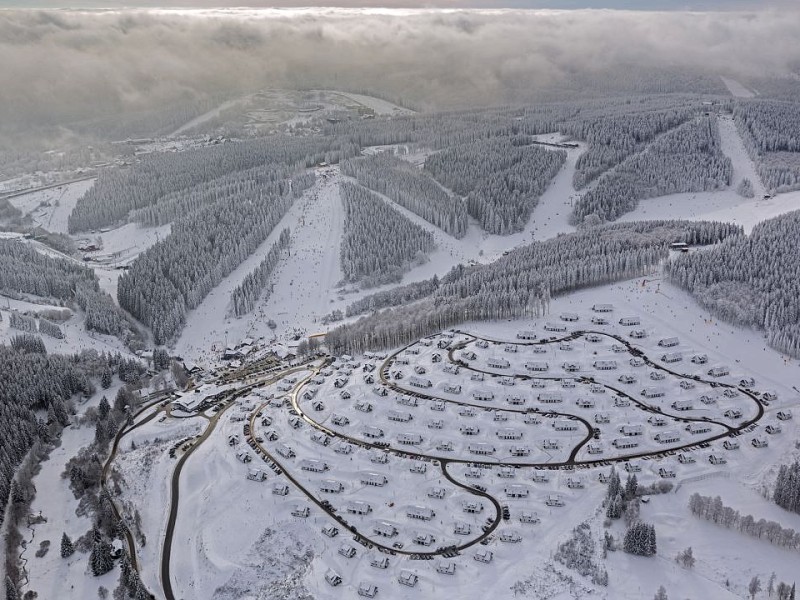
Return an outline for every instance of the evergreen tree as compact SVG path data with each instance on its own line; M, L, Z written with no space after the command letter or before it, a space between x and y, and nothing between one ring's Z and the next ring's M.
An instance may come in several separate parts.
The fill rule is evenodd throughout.
M760 578L756 574L751 580L748 586L748 591L751 597L751 600L755 599L756 594L762 590Z
M112 548L106 541L101 539L100 541L94 540L89 559L90 567L94 576L100 576L110 571L113 567Z
M112 384L113 376L111 371L108 367L102 371L101 376L101 385L102 389L108 389Z
M64 532L62 535L60 551L62 558L67 558L73 555L75 551L74 546L69 536Z
M6 576L5 582L6 592L6 600L21 600L20 594L15 583L10 577L11 576Z
M662 584L658 589L654 597L654 600L668 600L668 596L666 590Z
M111 409L110 405L106 396L102 396L98 406L98 414L100 419L103 420L107 418L109 414Z
M635 474L629 474L625 486L625 500L631 500L637 496L638 488L638 484L637 479Z

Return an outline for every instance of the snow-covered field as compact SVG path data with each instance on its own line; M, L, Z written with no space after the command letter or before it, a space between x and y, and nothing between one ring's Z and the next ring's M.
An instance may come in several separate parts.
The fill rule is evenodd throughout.
M452 342L465 344L454 354L472 367L448 373L447 348L436 348L442 334L389 362L362 356L300 373L300 384L265 385L221 412L190 416L160 412L125 437L114 465L123 476L121 500L139 511L147 543L137 549L145 583L154 593L162 591L161 562L173 470L185 439L209 432L184 464L170 566L176 598L354 598L361 583L377 585L380 598L418 598L444 594L467 600L491 597L649 599L662 583L672 598L744 598L751 576L789 581L797 574L798 554L697 519L686 507L692 493L715 495L738 510L800 530L800 517L781 510L765 498L780 464L800 457L798 420L783 421L781 434L765 434L780 409L800 413L799 362L769 349L761 332L724 324L655 272L647 277L554 297L546 319L465 323ZM246 338L281 341L326 332L322 317L375 290L343 289L338 250L344 226L339 167L317 168L317 183L297 200L264 243L191 311L173 353L215 369L225 345ZM557 547L577 524L588 521L599 552L606 530L621 540L624 524L605 524L601 503L612 462L625 478L624 464L637 464L639 484L672 483L674 488L642 505L641 518L656 525L659 547L657 558L639 558L616 551L605 558L609 587L596 586L551 559ZM85 554L63 562L57 554L62 529L75 538L88 529L89 519L74 517L75 500L61 476L65 463L91 436L89 429L69 429L35 481L39 492L34 508L49 519L35 528L35 542L49 538L54 545L43 559L28 560L33 586L42 597L94 597L99 584L113 590L117 573L97 579L87 576ZM800 208L800 191L768 198L731 118L719 117L722 150L733 162L732 189L646 199L621 219L715 219L742 224L747 232L761 220ZM460 241L392 202L393 207L434 235L436 247L428 262L406 272L402 284L442 275L458 263L487 262L522 244L575 230L567 221L577 194L571 185L582 146L567 151L567 161L539 201L524 232L508 236L488 235L474 221ZM102 242L93 263L103 288L115 297L119 267L170 233L169 226L149 229L132 224L75 240ZM248 316L229 316L230 294L264 258L284 227L291 228L291 244L272 276L269 293ZM50 231L66 232L68 214L91 180L16 197L11 202ZM63 324L66 340L44 339L49 351L121 350L118 340L87 334L79 311ZM540 354L518 340L518 332L531 331L540 339L580 330L601 331L599 339L576 335L569 347L552 342ZM55 308L3 297L0 342L11 339L7 311ZM381 99L349 93L341 95L382 115L409 112ZM482 530L496 518L495 504L469 487L476 483L510 512L489 537ZM248 443L243 429L252 419L254 440L285 472L277 475ZM757 392L775 392L779 399L762 408L739 381L752 375ZM185 124L174 136L211 120L244 99L229 102ZM621 336L657 365L639 367L612 336ZM456 557L422 560L416 556L446 545L465 546ZM316 503L325 500L368 541L366 546ZM691 545L698 563L691 571L673 561L676 554ZM592 304L613 304L608 324L592 323ZM754 182L755 198L742 198L733 191L744 176ZM753 93L733 79L721 78L735 97L751 97ZM707 382L709 367L728 366L732 374ZM741 436L710 440L758 418ZM347 512L351 501L369 503L365 516ZM303 460L326 462L324 473L303 469ZM398 582L403 570L418 576L414 588ZM434 510L429 519L411 518L415 506ZM384 523L398 530L384 539L373 528ZM330 568L343 578L335 588L324 579ZM620 317L641 317L641 326L621 326ZM600 372L595 361L616 361L618 368ZM696 434L686 429L708 419L708 431ZM441 574L436 567L451 560L456 574ZM546 331L547 322L566 324L565 333ZM485 549L494 553L490 564L473 559ZM431 380L430 388L411 385L411 376ZM264 471L265 481L247 479L249 469ZM548 369L538 373L525 364L546 361ZM675 336L678 345L664 349L658 340ZM662 443L655 436L669 430L677 439ZM374 568L371 561L389 557L388 569ZM577 322L560 322L560 313L577 313ZM643 433L627 437L621 427L641 427ZM690 465L678 461L678 451L696 458ZM320 531L329 525L341 529L335 538ZM685 399L694 404L683 412L672 405ZM253 460L245 465L236 454L244 448ZM645 388L659 388L665 395L649 398ZM754 437L767 439L768 448L753 447ZM343 544L354 547L354 557L338 552ZM367 485L373 475L387 478L383 484ZM694 356L708 355L708 363L693 364ZM409 158L416 164L425 158L422 150ZM652 422L656 413L667 420L663 427ZM320 489L341 482L340 493ZM565 506L546 504L556 494ZM631 338L631 329L642 329L643 338ZM376 366L368 381L364 363ZM281 456L284 443L296 456ZM287 484L287 496L272 492ZM561 141L558 133L539 140ZM547 394L561 400L544 405ZM273 393L287 402L268 402ZM530 512L537 523L520 520ZM737 450L722 444L738 440Z
M331 539L319 531L327 525L341 528L292 483L274 472L249 448L253 461L243 465L235 454L244 443L241 418L259 409L272 422L265 426L257 416L254 436L265 438L273 431L279 438L262 443L283 469L320 500L329 500L343 518L374 542L424 552L446 543L461 544L475 538L495 509L483 498L480 514L465 513L463 507L472 495L446 481L438 464L353 445L349 453L338 453L347 442L335 439L326 447L314 441L308 424L292 429L287 410L248 396L226 412L212 437L193 454L182 475L182 492L173 565L175 591L198 598L260 597L279 588L320 598L351 597L362 583L376 584L384 597L407 598L448 592L460 598L484 598L484 589L492 589L494 597L570 598L587 597L636 599L651 596L662 583L672 598L740 598L753 574L765 581L774 570L779 580L792 580L797 557L789 551L697 519L686 508L690 494L722 495L723 502L756 518L777 519L787 527L799 527L798 518L775 507L759 493L774 480L774 465L798 454L791 444L799 432L794 421L783 422L784 432L769 437L768 448L754 448L748 442L775 419L776 410L799 407L798 393L791 387L799 364L767 348L760 334L721 323L707 315L687 294L654 277L586 290L552 300L550 322L563 312L577 312L580 321L568 324L570 330L590 328L630 337L631 328L616 323L623 316L639 316L648 336L635 342L651 359L680 373L702 373L714 365L729 365L732 375L718 379L737 386L740 378L753 375L758 389L779 394L755 429L738 438L742 447L727 451L720 440L705 448L689 450L697 462L683 465L651 438L660 429L678 429L685 443L693 442L684 425L659 428L648 424L645 412L611 405L612 391L597 395L612 423L599 426L606 459L626 453L607 445L622 424L645 426L640 448L661 458L638 461L640 486L667 480L675 486L671 492L654 496L641 510L641 518L656 525L659 553L652 560L612 552L604 563L611 579L608 588L595 586L551 560L552 554L577 523L587 520L599 545L606 530L621 540L625 525L616 521L607 530L600 505L605 489L597 474L609 472L610 464L586 469L548 471L548 482L535 482L531 467L513 469L509 478L498 465L474 479L469 464L449 463L448 473L463 484L477 483L510 509L510 522L502 521L486 546L479 544L450 559L456 564L455 576L435 571L442 560L420 561L404 555L389 556L389 569L377 569L369 563L387 555L361 546L346 531ZM522 382L513 387L473 382L464 368L458 375L445 373L432 355L447 352L425 344L416 353L399 353L409 364L391 364L389 377L399 369L407 373L394 383L407 389L479 406L474 417L460 415L458 405L448 404L444 412L431 411L431 401L420 399L417 407L397 403L394 390L384 397L374 393L382 361L357 357L350 366L338 360L319 381L299 388L298 405L308 417L333 432L368 442L362 433L369 426L380 428L393 449L468 461L508 463L509 458L474 456L467 447L472 443L512 444L495 438L497 428L515 428L562 440L562 450L583 438L572 432L554 432L551 419L542 414L542 424L527 424L501 400L500 391L538 393ZM574 339L572 351L549 347L546 354L531 354L528 346L506 353L503 345L475 349L474 364L489 372L487 356L507 358L512 366L495 371L531 375L521 364L529 360L546 360L553 366L543 376L563 377L561 361L573 360L584 365L577 375L589 375L608 386L626 388L615 379L625 372L642 377L631 392L636 398L650 368L624 366L606 376L589 368L590 362L630 356L610 351L610 341L592 342ZM672 377L652 383L668 387L667 400L652 400L668 418L711 416L716 422L727 409L742 408L744 420L753 417L756 404L739 393L730 398L697 381L695 389L681 389ZM460 328L471 334L516 343L518 331L531 329L545 335L544 320L469 323ZM685 396L695 398L707 392L716 402L681 414L669 409L669 403ZM602 408L581 409L571 400L590 394L547 384L572 399L553 409L590 417ZM594 303L614 304L609 325L589 324ZM432 391L408 386L415 365L427 370L418 377L435 379ZM698 563L689 571L673 561L676 554L691 545ZM254 558L277 533L284 534L264 565ZM430 521L408 519L406 512L416 505L436 512ZM397 527L397 534L385 540L371 531L379 522ZM359 363L376 363L375 384L365 384ZM308 459L327 462L327 471L317 474L299 468ZM347 504L354 501L371 504L367 516L349 515ZM565 451L543 458L538 449L525 462L564 461ZM498 392L493 401L475 401L469 394L479 388ZM386 475L387 483L377 488L359 482L372 473ZM407 569L419 577L415 588L400 585L397 578ZM400 434L421 434L421 445L397 446ZM329 568L341 575L343 583L333 589L323 578ZM505 488L515 484L528 491L528 498L509 498ZM457 431L472 422L483 432L472 440ZM679 363L663 363L661 354L677 349L684 357ZM390 410L414 415L408 424L387 419ZM342 482L342 493L320 492L323 482ZM565 507L549 507L544 503L549 494L560 494ZM479 549L493 552L491 565L472 558ZM265 472L265 482L247 481L248 468ZM352 369L348 385L334 388L334 378ZM691 354L707 354L710 362L698 366L688 361ZM680 345L664 350L659 339L678 336ZM436 540L430 548L414 541L415 536L428 534ZM375 406L368 415L352 409L361 400ZM461 382L461 394L444 393L444 384ZM453 442L453 452L435 451L434 442ZM278 444L287 444L296 454L294 458L281 457ZM538 524L518 521L523 512L537 513ZM454 535L456 521L469 526L469 535ZM288 484L288 496L274 495L272 486ZM309 517L292 517L292 510L308 506ZM356 549L351 559L338 552L342 544ZM710 465L709 454L724 456L726 464ZM501 542L501 536L517 533L521 542ZM675 478L662 479L659 468L676 471ZM333 424L334 415L349 417L348 425ZM584 488L569 488L570 477L582 480ZM444 429L431 429L428 422L442 418ZM508 421L495 421L493 415L506 410ZM443 489L443 498L428 496L435 487ZM227 443L231 434L241 437L232 447ZM376 462L378 454L386 454L388 463ZM346 401L338 397L343 390L352 394ZM317 389L312 398L302 396L309 389ZM425 473L413 472L422 461ZM537 446L533 438L519 442ZM259 395L268 399L272 387Z
M12 205L21 210L24 215L30 215L34 224L54 233L67 233L67 226L68 218L78 200L94 183L94 178L73 183L65 184L26 194L13 197L9 201Z

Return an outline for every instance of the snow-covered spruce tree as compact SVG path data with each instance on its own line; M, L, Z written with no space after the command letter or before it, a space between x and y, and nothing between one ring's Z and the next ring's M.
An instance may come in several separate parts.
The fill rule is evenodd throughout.
M5 583L5 596L6 600L21 600L21 596L15 583L10 576L6 576Z
M69 536L64 532L62 535L60 549L60 554L62 558L68 558L74 554L75 550L73 543Z
M290 231L287 227L281 233L278 240L272 246L265 257L257 267L245 277L241 284L234 289L231 294L231 303L234 316L240 317L250 312L258 301L280 259L283 250L289 246L290 240Z
M46 354L46 347L41 337L37 335L27 334L19 334L11 338L11 347L19 352L30 353L35 353Z
M640 200L681 192L711 191L725 188L731 183L732 167L730 159L723 154L716 121L709 117L701 117L688 122L661 136L643 151L631 156L599 178L596 186L581 196L574 208L572 217L575 223L581 223L585 217L593 214L605 221L613 221L625 213L634 210Z
M343 161L341 165L342 173L355 178L364 186L388 197L395 202L413 212L454 237L461 238L466 234L468 226L468 218L465 204L462 199L449 195L425 172L388 152L384 152L368 157Z
M624 538L623 547L624 551L630 554L647 557L654 556L657 550L655 527L652 525L639 521L632 524L627 530Z
M754 192L753 185L749 178L743 178L739 184L736 189L737 194L744 198L753 198L755 194Z
M781 465L776 480L775 489L773 493L773 501L779 506L787 510L800 514L800 462L795 462L790 465Z
M89 562L91 571L94 576L101 576L113 569L114 563L112 556L112 550L110 544L103 539L93 541L92 549L89 556Z
M719 318L737 325L757 327L765 330L769 344L778 350L794 356L800 356L800 276L800 210L761 222L755 226L749 236L732 236L708 252L684 254L670 260L666 265L666 272L671 281L690 292L700 303Z
M63 339L64 335L62 330L60 326L43 318L39 318L39 332L44 335L58 339Z
M153 368L157 371L162 371L170 367L171 358L167 349L162 347L156 347L153 352Z
M373 192L348 182L342 182L340 188L345 215L344 232L341 244L341 265L347 281L361 281L364 286L371 286L392 281L398 281L413 262L423 259L434 247L433 236L391 207Z
M666 590L662 584L658 589L654 597L654 600L669 600L668 597Z

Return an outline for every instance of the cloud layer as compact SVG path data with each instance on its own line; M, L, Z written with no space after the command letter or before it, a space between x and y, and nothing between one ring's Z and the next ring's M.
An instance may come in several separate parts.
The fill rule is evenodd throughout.
M193 11L140 10L118 11L0 11L0 122L47 123L156 106L200 93L261 88L304 86L376 91L425 105L448 106L504 102L574 80L577 74L590 74L635 65L644 69L685 68L745 75L784 72L800 65L800 10L716 13L599 11L403 11L339 9L231 10Z

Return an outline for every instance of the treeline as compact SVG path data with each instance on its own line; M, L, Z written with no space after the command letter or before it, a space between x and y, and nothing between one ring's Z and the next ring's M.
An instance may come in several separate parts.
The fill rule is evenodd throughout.
M156 204L169 194L189 189L229 174L263 165L281 165L294 171L313 166L322 161L331 163L356 155L360 149L346 139L320 136L294 137L277 135L246 141L217 145L173 153L155 153L148 155L127 169L111 169L102 171L96 183L77 203L69 218L69 229L71 233L90 230L120 222L132 211Z
M431 295L439 286L439 278L435 275L432 279L416 282L375 293L364 297L348 305L346 309L346 316L350 317L367 312L371 312L388 307L409 303Z
M290 231L287 227L281 233L279 238L270 249L266 256L256 268L246 276L242 283L234 289L231 295L231 302L233 314L237 317L243 316L251 311L259 299L271 275L281 256L282 251L289 246L290 238Z
M601 221L615 220L625 213L634 210L640 200L674 193L706 191L721 189L731 184L732 163L721 151L719 134L715 119L708 117L702 117L686 123L661 136L643 151L628 158L615 168L600 177L596 186L585 193L575 205L572 216L574 223L579 223L592 214Z
M26 244L18 241L0 240L0 289L17 294L29 294L44 298L55 299L63 302L74 301L85 313L85 327L90 330L119 337L129 344L136 335L122 313L107 293L100 289L96 276L92 270L66 259L49 257L38 252ZM23 324L15 327L28 331Z
M671 281L690 292L701 304L721 319L738 325L755 327L765 330L770 345L793 356L800 356L800 212L796 211L762 222L755 226L749 236L737 235L729 237L716 247L707 251L680 255L666 264L666 272Z
M32 318L14 311L10 313L9 323L10 327L25 332L38 332L44 335L58 339L63 339L64 335L60 326L44 318L40 318L37 326L36 320Z
M414 261L422 261L428 253L435 248L432 235L391 207L374 193L360 186L347 182L341 182L340 189L345 218L340 254L342 270L346 280L352 282L359 281L366 287L399 281Z
M734 119L749 153L756 164L759 175L766 186L774 192L782 192L800 188L800 104L795 102L759 99L738 101L734 109Z
M15 470L32 446L38 441L45 443L52 441L61 429L69 423L69 400L74 394L91 395L95 389L89 377L108 364L103 358L93 354L71 357L59 355L46 355L40 338L28 335L15 337L11 347L0 343L0 453L0 525L4 521L6 503L11 491ZM37 417L37 412L48 416L44 418Z
M589 145L588 149L577 159L573 182L575 189L581 189L600 175L619 164L626 158L643 150L656 136L673 128L688 120L695 111L691 108L676 107L666 110L620 115L604 116L579 120L568 123L563 132L575 138L585 140Z
M137 222L145 226L160 226L170 223L195 211L226 198L238 197L242 203L266 195L285 195L291 190L290 180L286 179L290 173L288 169L282 166L268 165L260 165L250 169L239 171L172 192L159 199L157 203L132 211L128 217L131 222Z
M528 145L529 139L523 136L497 138L453 146L432 155L426 159L425 168L438 181L458 194L466 197L468 213L479 221L483 229L494 234L507 234L523 231L540 196L544 192L567 158L564 150L548 150L536 145Z
M339 326L325 337L332 353L350 352L357 353L366 349L396 347L464 321L539 316L547 313L550 296L577 289L643 275L655 267L668 255L670 242L679 241L695 244L711 244L741 232L741 228L732 224L713 222L654 221L617 224L583 230L519 248L490 264L467 267L460 265L454 268L435 285L431 279L432 292L414 304L383 310L350 324ZM402 300L404 291L399 290L395 294L379 296L384 305L394 299ZM409 293L419 298L420 284L414 284Z
M388 152L384 152L368 157L343 161L341 165L342 173L355 178L364 186L384 195L456 238L461 238L467 233L468 219L465 203L459 198L453 197L446 192L426 173Z
M749 536L764 539L775 545L795 550L800 550L800 533L790 528L784 528L778 522L761 519L757 520L751 515L742 515L736 510L731 507L724 505L720 497L703 496L695 492L689 499L689 508L693 515L729 529L734 529Z
M234 197L227 197L218 202L200 209L173 223L171 234L141 254L118 280L118 300L120 305L152 330L156 344L163 344L173 338L183 327L187 310L195 308L217 284L256 249L268 236L292 204L292 195L258 197L247 203L241 203Z
M779 506L787 510L800 514L800 462L794 462L793 464L780 466L773 495L773 501Z

